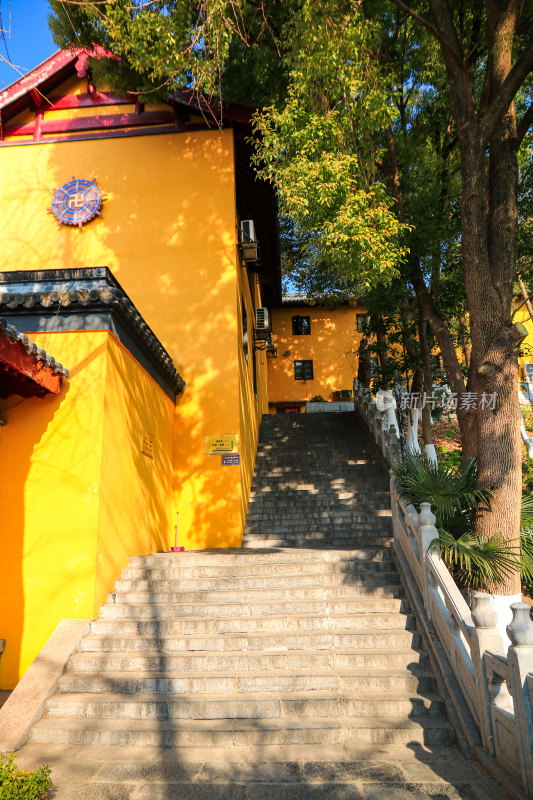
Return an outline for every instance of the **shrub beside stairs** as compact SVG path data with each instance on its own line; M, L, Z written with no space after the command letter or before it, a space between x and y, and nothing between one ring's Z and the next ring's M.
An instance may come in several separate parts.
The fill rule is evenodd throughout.
M387 473L373 444L351 414L271 416L263 421L244 549L133 556L61 679L58 692L48 700L45 716L35 725L20 757L29 765L47 760L53 765L57 800L181 798L239 800L266 798L271 800L421 798L485 800L503 796L454 746L454 732L446 718L388 546L391 530L387 491Z

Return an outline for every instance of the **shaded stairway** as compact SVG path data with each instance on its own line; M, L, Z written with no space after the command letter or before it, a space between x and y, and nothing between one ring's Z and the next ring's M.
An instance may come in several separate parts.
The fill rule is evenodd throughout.
M296 415L271 415L263 417L244 540L244 547L279 546L302 547L353 547L362 544L382 545L389 541L392 534L388 473L374 444L360 427L354 413L319 413Z
M60 681L59 691L48 700L45 717L34 726L22 758L29 764L45 759L55 765L59 776L56 800L187 798L198 800L269 800L417 798L488 800L497 796L480 773L467 763L453 746L454 732L446 719L389 550L390 520L385 513L387 476L371 444L350 415L310 415L306 418L268 418L264 421L254 487L254 498L244 549L161 554L132 558Z

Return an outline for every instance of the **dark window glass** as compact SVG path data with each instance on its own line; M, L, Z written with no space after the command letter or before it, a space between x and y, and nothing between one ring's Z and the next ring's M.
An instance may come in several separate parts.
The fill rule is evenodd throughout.
M313 379L313 360L299 360L294 362L294 366L295 380L303 380L305 381Z
M292 335L311 335L311 329L310 316L292 316Z
M358 313L356 316L356 323L357 331L361 333L364 332L364 328L369 322L369 314L362 314Z

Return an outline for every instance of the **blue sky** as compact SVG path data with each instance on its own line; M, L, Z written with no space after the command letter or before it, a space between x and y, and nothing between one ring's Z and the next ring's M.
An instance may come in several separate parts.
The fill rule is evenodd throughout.
M11 27L10 36L5 32L5 37L11 62L19 67L24 74L43 61L57 49L52 39L47 22L49 7L47 0L10 0L11 14ZM19 73L2 61L0 61L0 91L19 77ZM9 0L0 0L0 7L2 14L2 27L7 30L9 23ZM0 54L3 58L7 58L6 50L3 41L0 41Z

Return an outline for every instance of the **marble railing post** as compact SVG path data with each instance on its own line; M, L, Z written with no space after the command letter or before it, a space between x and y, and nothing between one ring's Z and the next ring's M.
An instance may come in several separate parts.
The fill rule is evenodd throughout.
M476 592L473 597L471 612L475 626L471 640L471 652L475 673L475 679L478 690L478 701L480 730L483 746L494 756L494 746L491 715L491 698L484 656L487 650L503 654L503 645L502 638L496 627L497 621L497 614L491 607L489 595L481 592Z
M438 538L438 531L435 526L436 518L431 509L431 504L428 502L422 502L420 512L418 516L419 527L420 547L419 557L423 578L423 596L428 618L431 619L430 584L427 563L427 557L430 546L434 539Z
M508 650L508 660L511 683L511 691L517 730L517 738L520 750L520 760L523 784L527 797L533 797L533 712L528 686L528 673L533 673L533 623L531 619L529 606L520 602L511 604L513 619L507 627L507 633L512 643Z

